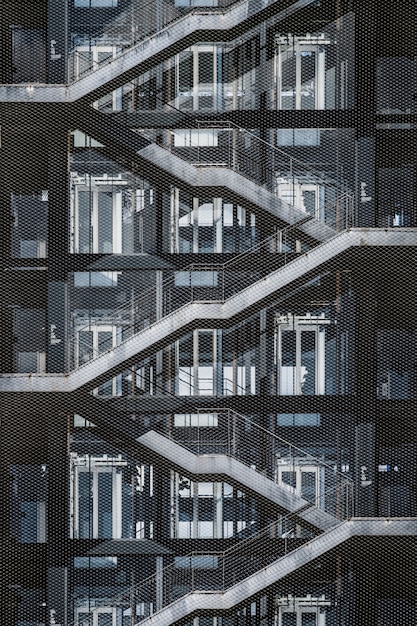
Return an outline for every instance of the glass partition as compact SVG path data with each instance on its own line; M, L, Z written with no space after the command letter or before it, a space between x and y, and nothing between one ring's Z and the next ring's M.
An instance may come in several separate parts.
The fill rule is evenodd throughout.
M48 191L44 190L38 194L12 194L11 199L11 209L13 218L12 229L12 257L19 258L47 258L48 216Z
M157 195L155 186L147 179L104 155L101 144L76 129L71 133L72 145L70 161L70 252L82 254L130 254L148 252L155 253L157 232Z
M377 108L377 114L411 114L416 112L416 101L415 96L417 88L417 62L415 58L410 58L398 56L392 57L381 57L377 59L376 72Z
M14 465L10 467L12 491L11 506L11 535L19 543L45 543L47 539L47 465L34 465Z
M174 55L169 59L142 73L109 95L98 100L95 106L104 111L125 110L129 111L157 109L188 114L194 111L208 112L213 111L253 110L263 106L279 110L304 110L345 109L354 107L354 15L350 13L312 33L296 34L281 33L278 26L268 25L268 50L266 55L261 44L261 36L256 27L231 42L198 42ZM114 38L82 46L78 45L73 55L72 70L74 77L98 67L101 58L108 62L121 52Z

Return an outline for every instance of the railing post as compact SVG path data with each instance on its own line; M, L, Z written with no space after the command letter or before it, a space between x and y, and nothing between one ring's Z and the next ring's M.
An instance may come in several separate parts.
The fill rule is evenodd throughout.
M135 574L133 570L132 569L131 576L131 588L129 596L129 600L131 616L130 621L131 622L131 626L135 626L136 607L135 596Z
M227 410L227 452L230 457L231 454L231 434L230 415L230 410Z
M163 570L163 556L156 556L156 582L155 599L156 609L157 611L163 608L163 594L164 586L163 575L164 577Z
M155 300L155 321L161 319L163 315L163 275L162 270L156 270L156 278L155 285L156 289Z

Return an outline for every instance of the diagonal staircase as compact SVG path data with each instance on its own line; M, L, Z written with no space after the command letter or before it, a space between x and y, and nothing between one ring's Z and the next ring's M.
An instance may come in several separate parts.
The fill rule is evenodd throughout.
M135 626L169 626L188 616L198 612L210 611L218 614L228 610L259 593L275 583L350 539L354 537L399 536L411 536L417 531L417 518L396 518L387 520L375 518L357 518L344 522L304 544L281 558L274 558L273 548L265 546L258 561L258 570L251 574L252 565L248 556L251 552L251 547L240 544L237 548L226 551L220 559L224 574L220 576L220 582L217 586L217 591L196 585L175 601L172 597L164 598L166 605L148 618L135 622ZM246 561L243 560L246 553Z
M270 215L277 221L291 226L299 224L298 229L307 237L317 241L324 241L335 235L341 223L335 223L333 212L335 204L339 204L339 214L347 216L353 199L332 181L328 181L292 156L260 139L253 134L227 121L210 125L199 123L197 132L204 130L222 134L223 147L217 149L214 162L202 164L199 160L200 147L197 140L189 144L189 149L173 151L156 143L155 137L132 131L111 116L87 107L79 121L79 128L104 144L120 148L136 160L151 178L157 177L189 189L196 194L211 190L235 199ZM318 185L333 198L322 208L323 215L320 221L295 204L279 196L275 174L281 171L290 182L305 179L310 183ZM170 130L170 139L176 138L176 130ZM251 146L239 149L240 142ZM260 184L261 172L266 181Z
M221 454L212 454L196 455L169 439L154 431L150 431L136 439L138 443L161 456L168 462L170 466L178 468L188 476L196 480L203 480L223 479L245 491L250 492L282 511L290 511L299 521L321 530L327 530L335 525L339 521L334 515L317 506L312 506L309 501L296 494L287 487L279 484L256 469L246 465L232 456ZM343 482L340 487L341 499L341 510L349 500L348 494L351 484L347 479L343 478ZM323 499L334 500L337 494L334 490L323 495Z
M356 537L369 538L373 540L377 537L414 537L417 533L417 518L351 518L316 536L293 550L281 549L275 540L281 536L281 522L275 522L254 536L242 541L223 552L206 554L192 553L181 558L181 566L175 563L166 567L162 571L135 585L105 604L119 608L123 615L131 615L131 607L140 606L145 609L134 621L135 626L171 626L196 614L218 615L230 611L238 605L263 592L284 578ZM87 626L93 623L95 608L86 616L69 626ZM208 557L211 565L202 568L202 564Z
M187 428L175 427L175 420L163 419L148 430L138 436L138 426L123 418L122 414L109 408L106 400L85 393L74 405L74 410L103 430L137 449L140 456L148 463L171 469L194 481L224 481L257 500L261 500L273 513L290 514L302 525L315 530L325 531L353 514L353 482L346 473L339 471L335 463L329 463L296 446L261 426L247 417L229 408L196 409L193 415L193 425ZM297 492L291 482L291 477L303 469L314 474L314 488ZM284 469L285 474L279 473L278 468ZM207 417L212 426L207 426Z
M322 531L327 530L352 514L353 482L335 468L281 438L244 416L231 409L200 409L194 416L193 426L185 429L163 423L160 433L151 429L135 440L156 458L161 458L173 468L196 480L223 479L240 489L262 499L282 512L292 513L303 523ZM315 490L309 493L297 494L294 488L283 480L278 481L277 468L280 463L285 465L285 471L293 474L302 467L315 467L320 475L320 494ZM206 426L207 414L213 422L213 426Z
M219 271L220 279L229 278L229 290L222 291L220 287L213 288L210 301L210 290L206 290L204 302L195 298L199 296L191 289L189 293L190 297L186 304L173 299L170 306L163 316L155 309L152 313L149 326L142 328L136 322L127 328L123 342L119 345L98 355L86 364L67 374L3 374L0 378L0 391L55 392L68 392L84 389L93 389L142 356L160 349L195 325L231 322L240 318L242 313L259 309L275 298L280 291L300 279L307 281L314 271L330 260L354 247L370 248L375 247L400 246L415 247L417 229L363 229L359 228L345 231L292 260L285 265L271 271L251 284L240 287L238 279L235 280L235 273L228 277L226 269ZM142 306L149 306L151 297L148 292L143 299Z
M274 20L279 21L315 1L313 0L245 0L223 3L224 9L195 8L186 13L167 5L159 0L151 0L121 16L106 29L91 36L94 40L109 43L119 48L120 52L116 57L92 70L68 85L31 84L29 90L27 85L0 85L0 102L74 102L83 98L92 102L102 95L122 85L128 80L148 68L168 58L180 50L184 49L197 41L230 40L239 33L252 27L269 13L275 10Z

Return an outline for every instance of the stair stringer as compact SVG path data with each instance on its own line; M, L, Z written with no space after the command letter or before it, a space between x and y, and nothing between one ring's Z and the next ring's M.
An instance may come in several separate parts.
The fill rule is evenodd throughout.
M391 519L369 518L354 518L340 524L315 538L263 568L254 574L230 587L225 591L195 591L189 593L163 608L153 615L138 623L134 626L171 626L180 620L197 612L202 613L206 611L217 614L228 611L250 598L261 593L265 589L355 536L415 536L417 532L417 518L395 518Z
M234 36L233 30L245 23L251 28L250 19L256 18L257 14L280 3L276 0L243 0L220 13L205 11L201 8L185 15L170 23L158 31L148 36L109 62L68 85L60 84L16 84L0 86L0 102L67 103L84 99L91 102L128 81L133 76L163 61L179 51L198 41L213 40L213 33L219 33L216 38L228 40ZM279 21L311 3L315 0L297 0L275 14L274 20Z
M216 455L197 455L164 436L154 431L149 431L137 439L137 442L156 454L167 459L170 466L183 470L187 476L191 476L197 480L206 480L221 477L245 491L252 491L255 495L268 501L280 510L285 512L292 513L302 521L322 531L328 530L340 522L336 517L313 505L308 501L286 489L261 473L230 456L220 454Z
M194 189L199 190L215 189L230 194L241 199L273 216L282 222L291 226L309 216L305 211L286 202L264 187L251 180L238 172L227 167L208 166L198 167L182 159L156 144L150 144L136 152L137 156L156 168L165 172L179 182L183 181ZM335 229L314 219L312 219L299 226L299 230L317 241L325 241L335 236Z
M120 371L123 367L135 362L142 355L160 349L190 328L200 323L209 323L224 322L239 318L246 310L260 307L277 294L284 288L350 248L356 246L370 247L399 246L416 247L416 228L395 229L359 228L343 232L300 256L235 294L224 301L190 302L158 320L148 327L140 331L122 343L68 374L20 374L8 373L0 375L0 392L70 392L83 389L93 389Z

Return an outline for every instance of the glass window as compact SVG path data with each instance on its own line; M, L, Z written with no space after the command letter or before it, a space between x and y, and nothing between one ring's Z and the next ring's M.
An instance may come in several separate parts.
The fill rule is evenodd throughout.
M320 426L320 413L282 413L277 415L277 426Z
M214 569L218 567L218 557L211 555L195 555L193 556L175 557L174 561L175 563L175 567L185 569L191 568L198 569Z
M44 190L38 194L24 195L12 194L11 201L11 208L13 217L12 236L12 256L16 258L44 258L47 256L48 206L48 191Z
M184 271L175 272L175 286L192 286L196 287L200 286L213 287L217 286L218 282L218 272L214 271L196 271L192 272Z
M123 468L127 465L126 461L118 457L109 458L101 457L79 457L73 453L71 460L71 516L72 521L71 534L73 538L85 539L92 538L121 538L123 530L122 518L125 513L123 505L126 495L123 491Z
M214 129L196 130L188 129L176 129L173 133L175 147L218 147L218 131Z
M99 272L74 272L74 287L117 287L117 283L118 275L122 272L106 271Z
M306 316L284 316L277 318L277 338L276 353L278 369L278 395L321 395L325 393L330 393L330 389L325 386L326 362L326 333L331 320L325 318L325 313L313 317L309 312Z
M86 8L95 7L99 8L116 7L118 6L118 0L74 0L74 6L77 8Z
M277 129L276 136L277 146L320 146L320 129L313 128L311 129Z
M174 414L174 427L218 427L218 415L214 413L203 413L199 414L198 413L194 414Z
M89 147L103 147L103 144L85 134L79 130L71 131L71 135L73 139L73 147L80 147L84 148Z
M218 5L218 0L175 0L175 6L178 7L217 7Z
M88 569L93 568L112 568L117 567L117 557L109 556L96 556L94 557L74 557L74 568L86 568Z

